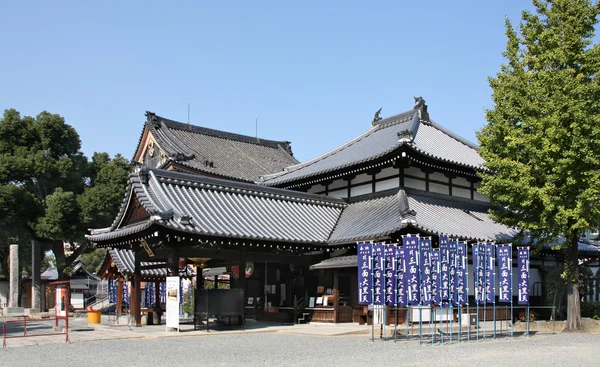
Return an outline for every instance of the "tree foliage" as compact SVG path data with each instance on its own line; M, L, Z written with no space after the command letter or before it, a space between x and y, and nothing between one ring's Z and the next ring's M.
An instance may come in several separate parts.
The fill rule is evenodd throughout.
M59 271L70 265L77 256L86 249L84 236L88 228L108 226L118 211L131 167L131 163L118 154L112 160L107 153L95 153L90 162L81 152L79 135L61 116L44 111L35 117L22 117L14 108L5 111L0 122L0 258L6 264L9 243L28 244L33 240L41 242L44 250L50 249L54 252ZM69 257L65 257L63 242L80 243L79 250ZM29 247L23 247L22 251L29 251Z
M563 234L567 240L563 245L566 257L566 266L562 275L569 287L567 329L581 329L577 263L577 240L587 229L600 227L600 94L598 75L600 68L600 47L592 42L599 12L599 6L586 0L565 0L547 1L535 0L535 13L524 11L518 33L508 19L506 23L507 48L503 54L507 60L496 77L490 78L494 107L486 112L488 123L478 135L481 147L480 152L491 172L482 174L481 192L488 195L493 203L504 209L493 211L495 219L508 225L518 227L544 242Z

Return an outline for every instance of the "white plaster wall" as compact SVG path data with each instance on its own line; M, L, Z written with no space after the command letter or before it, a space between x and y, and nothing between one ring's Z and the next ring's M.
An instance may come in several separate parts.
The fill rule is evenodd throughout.
M351 193L350 193L352 197L367 194L372 193L372 185L373 184L369 183L367 184L354 187L351 188Z
M449 182L449 178L444 175L443 173L438 172L434 172L429 175L429 179L431 180L435 180L443 182Z
M352 185L361 183L370 182L372 181L372 176L368 174L364 173L359 175L350 181Z
M406 177L404 179L404 186L410 188L418 189L421 190L425 190L426 188L425 182L423 181L418 180Z
M452 181L453 185L459 185L463 186L470 187L471 184L470 183L466 178L462 177L455 177L457 178L453 178Z
M442 194L449 195L449 186L431 182L429 184L429 191L431 192L438 193Z
M336 198L347 198L347 188L343 188L345 189L333 191L329 191L329 192L328 196Z
M306 192L311 193L324 192L325 190L325 186L320 184L316 185L314 185Z
M390 179L377 182L376 181L375 187L375 191L382 191L399 187L399 179L397 177Z
M414 167L409 167L404 170L405 175L410 175L412 176L425 178L426 176L427 175L423 172L422 172L420 168Z
M342 179L334 181L329 185L329 191L330 191L343 187L347 187L348 184L347 181L341 180Z
M396 175L396 176L399 175L399 169L397 168L391 167L387 167L383 169L382 170L382 171L376 175L376 178L383 178Z
M471 194L470 190L462 189L463 188L452 187L452 196L455 196L470 199L471 195Z
M488 197L485 195L479 194L478 192L474 192L474 200L482 201L484 202L488 202L490 201Z

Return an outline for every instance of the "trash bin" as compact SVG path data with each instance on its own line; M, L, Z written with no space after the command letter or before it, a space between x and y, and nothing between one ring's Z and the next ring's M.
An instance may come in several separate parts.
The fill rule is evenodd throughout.
M87 311L88 323L89 324L97 324L101 323L101 311Z

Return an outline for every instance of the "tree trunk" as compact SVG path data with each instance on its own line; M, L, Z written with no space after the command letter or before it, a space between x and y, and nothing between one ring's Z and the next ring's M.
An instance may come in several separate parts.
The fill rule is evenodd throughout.
M581 302L579 288L580 276L578 272L578 238L575 237L567 239L568 243L566 262L566 268L568 274L567 283L568 287L567 320L566 326L564 331L582 331L581 310Z
M64 252L64 246L63 242L59 240L59 241L51 241L51 247L56 259L56 267L58 274L58 279L61 280L63 279L64 270L66 265L66 258Z

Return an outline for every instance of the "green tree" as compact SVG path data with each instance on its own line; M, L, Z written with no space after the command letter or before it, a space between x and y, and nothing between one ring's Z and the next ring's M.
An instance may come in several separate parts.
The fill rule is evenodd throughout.
M478 133L480 152L491 172L482 174L482 192L490 197L491 202L504 210L495 210L492 214L497 221L519 228L546 243L560 235L567 240L557 247L564 251L565 265L562 277L568 288L567 325L565 330L578 330L582 328L580 309L580 275L578 271L578 239L587 229L600 227L600 93L598 77L600 70L600 48L592 40L599 10L598 5L585 0L565 0L547 1L535 0L535 13L524 11L518 33L507 18L506 23L507 48L503 54L507 60L496 77L489 78L494 107L486 112L488 124Z
M106 253L106 249L103 248L99 248L92 251L83 254L79 257L83 264L86 270L92 273L97 273L105 257Z
M95 153L90 163L81 151L79 135L61 116L44 111L35 117L22 117L14 108L5 111L0 123L0 258L6 265L9 242L29 246L33 240L42 243L40 251L53 250L60 275L87 248L84 236L88 228L108 226L116 214L121 203L131 164L119 154L112 160L107 153ZM67 258L64 252L64 242L79 243L77 250ZM29 252L30 247L22 247L24 252Z

